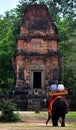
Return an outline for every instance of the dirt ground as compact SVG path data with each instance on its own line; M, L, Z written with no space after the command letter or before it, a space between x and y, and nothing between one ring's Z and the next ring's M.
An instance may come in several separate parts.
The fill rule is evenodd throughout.
M65 127L61 127L60 124L59 122L59 126L57 127L53 127L52 124L51 119L48 125L46 125L46 122L45 124L47 118L47 114L46 113L42 113L38 114L37 112L37 115L34 111L34 113L29 112L31 113L27 113L24 112L20 113L20 114L22 118L22 122L14 123L0 123L0 130L42 130L40 129L45 130L76 130L76 119L68 119L67 117L66 122L66 126Z

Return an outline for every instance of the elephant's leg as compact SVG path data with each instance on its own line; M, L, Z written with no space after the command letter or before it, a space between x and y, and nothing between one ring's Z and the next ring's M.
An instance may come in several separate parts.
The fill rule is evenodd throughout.
M56 116L52 116L52 122L53 126L58 126L58 118Z
M62 121L61 126L64 127L65 127L65 113L62 117Z
M62 121L61 126L64 127L65 127L65 120L63 118Z

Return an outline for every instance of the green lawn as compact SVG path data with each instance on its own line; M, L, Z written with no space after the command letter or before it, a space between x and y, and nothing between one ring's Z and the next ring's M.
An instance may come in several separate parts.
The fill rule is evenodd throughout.
M28 116L28 115L32 117L39 118L46 118L48 114L47 112L41 112L37 113L33 112L29 112L29 115L28 112L26 112L26 116ZM75 112L69 111L66 115L67 118L76 118L76 112L74 111ZM24 112L18 112L22 115L24 115Z
M66 116L66 117L71 118L76 118L76 112L73 112L72 111L68 112L68 114Z

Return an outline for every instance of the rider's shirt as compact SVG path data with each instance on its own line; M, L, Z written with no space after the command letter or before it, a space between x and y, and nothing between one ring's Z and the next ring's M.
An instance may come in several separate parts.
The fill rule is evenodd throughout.
M65 88L63 84L58 84L57 90L60 91L66 90L65 89Z
M50 87L50 91L52 92L56 92L57 90L57 85L56 84L52 84Z

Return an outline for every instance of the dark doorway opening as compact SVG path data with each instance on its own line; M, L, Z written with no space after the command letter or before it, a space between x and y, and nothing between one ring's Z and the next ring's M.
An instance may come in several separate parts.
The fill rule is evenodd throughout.
M33 88L41 88L41 72L33 72Z

